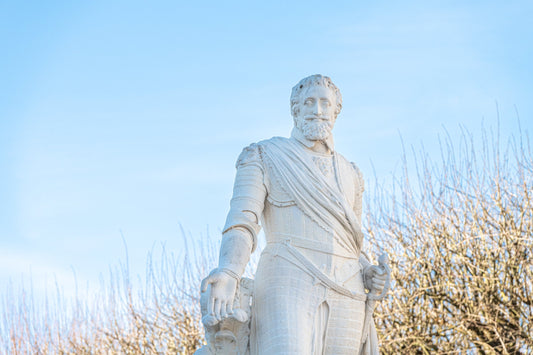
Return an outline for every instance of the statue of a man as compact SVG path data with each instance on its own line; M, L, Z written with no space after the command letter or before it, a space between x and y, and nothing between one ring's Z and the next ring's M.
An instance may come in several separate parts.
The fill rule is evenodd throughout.
M363 236L361 228L362 197L364 182L359 169L334 150L332 130L342 106L341 93L328 76L314 75L302 79L292 90L290 102L294 125L290 138L275 137L249 146L243 150L236 164L237 170L231 206L223 232L219 265L202 283L202 291L209 290L206 309L211 318L221 321L234 314L234 300L239 281L251 254L255 250L260 227L265 228L266 246L261 255L253 285L249 350L251 354L377 354L377 340L369 306L368 294L380 294L387 283L385 272L379 266L370 264L362 252Z

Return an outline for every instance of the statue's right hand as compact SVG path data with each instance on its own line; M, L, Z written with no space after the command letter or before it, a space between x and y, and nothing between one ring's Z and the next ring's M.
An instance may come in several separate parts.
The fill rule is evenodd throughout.
M221 270L216 270L203 280L201 286L201 293L206 292L209 285L211 285L210 292L208 297L207 310L208 314L212 315L219 321L227 317L233 313L233 305L237 287L237 282L236 278Z

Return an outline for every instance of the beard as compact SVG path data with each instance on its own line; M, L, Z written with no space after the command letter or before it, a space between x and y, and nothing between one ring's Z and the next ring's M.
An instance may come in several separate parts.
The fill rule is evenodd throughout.
M298 126L305 138L312 141L323 140L327 139L330 135L333 127L332 123L328 121L324 121L312 120L310 121L306 120L302 120Z

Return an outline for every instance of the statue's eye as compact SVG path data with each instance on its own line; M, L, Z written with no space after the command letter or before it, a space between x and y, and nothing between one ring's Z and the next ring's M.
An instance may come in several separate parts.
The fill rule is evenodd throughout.
M314 101L310 99L306 99L308 100L305 100L304 104L307 105L311 105L313 102Z

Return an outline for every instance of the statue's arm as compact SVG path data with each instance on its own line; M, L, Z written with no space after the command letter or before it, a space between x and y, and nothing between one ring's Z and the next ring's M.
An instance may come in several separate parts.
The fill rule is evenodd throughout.
M251 254L257 247L257 236L260 230L259 220L263 210L267 192L264 173L257 146L253 145L244 150L237 162L237 169L232 198L230 202L230 208L224 228L219 260L219 268L227 270L240 276L242 275Z
M255 249L257 244L257 235L260 229L259 220L262 213L267 192L264 180L264 173L257 146L253 145L244 149L237 162L237 170L233 192L233 196L230 203L230 209L223 232L219 258L219 267L212 272L202 283L202 292L206 292L210 284L211 289L208 301L208 312L219 321L233 312L233 302L237 286L252 253Z

